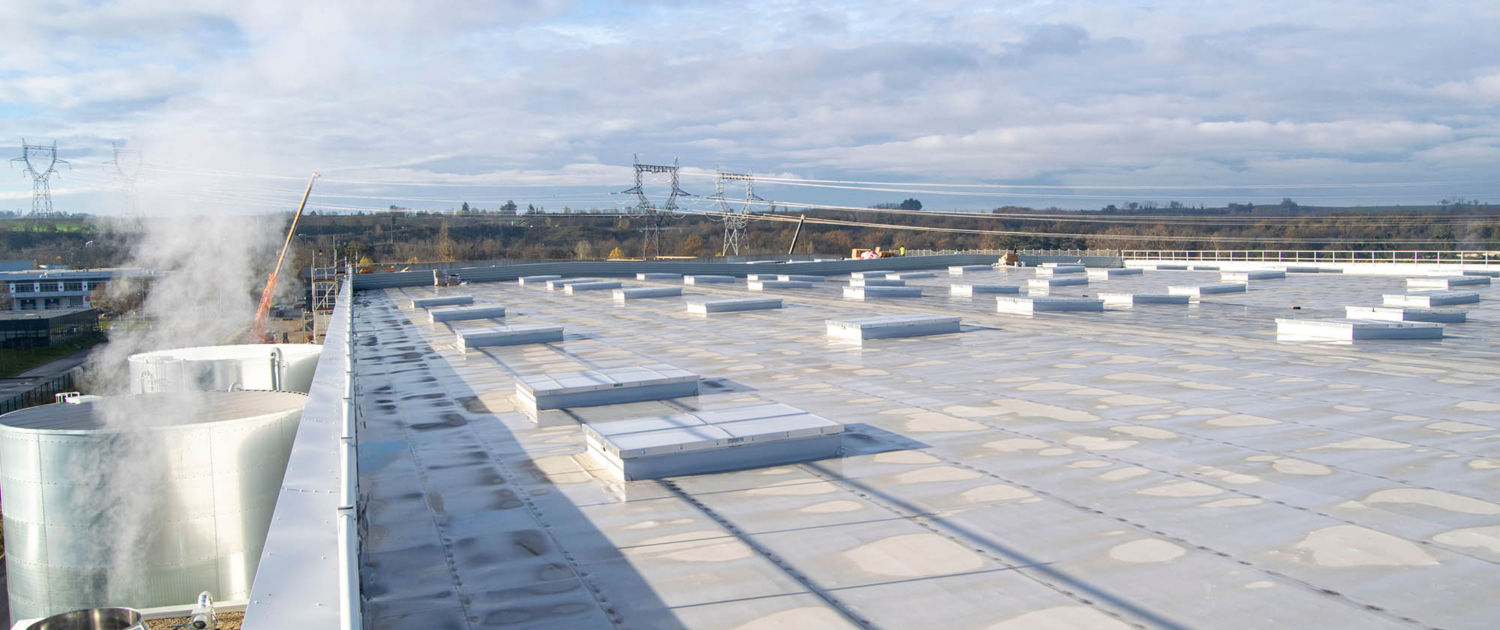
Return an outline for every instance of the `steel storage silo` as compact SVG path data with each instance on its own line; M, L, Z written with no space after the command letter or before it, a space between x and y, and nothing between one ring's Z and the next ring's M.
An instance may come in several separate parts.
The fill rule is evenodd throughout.
M192 390L215 391L248 390L269 390L307 393L323 346L314 344L248 344L184 348L133 354L128 359L132 393Z
M76 404L53 404L0 415L0 480L11 618L41 617L80 608L108 606L149 607L191 603L202 590L224 600L248 597L306 396L290 392L242 391L234 392L172 392L105 397Z

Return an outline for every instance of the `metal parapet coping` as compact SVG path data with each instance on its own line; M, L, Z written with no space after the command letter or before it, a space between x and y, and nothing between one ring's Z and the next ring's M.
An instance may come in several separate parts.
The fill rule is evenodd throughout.
M857 271L878 269L903 270L941 268L957 265L992 264L998 262L998 256L987 254L951 254L945 255L900 257L864 260L845 260L826 262L798 262L789 264L646 261L563 261L543 263L448 269L464 280L482 282L513 280L525 276L554 274L572 276L626 277L634 279L638 273L672 273L686 275L727 275L741 277L754 273L794 273L812 275L838 275ZM431 271L404 272L354 275L353 285L356 290L432 285Z
M340 291L289 459L245 613L245 628L361 628L358 580L357 488L354 474L352 395L352 283L346 282Z

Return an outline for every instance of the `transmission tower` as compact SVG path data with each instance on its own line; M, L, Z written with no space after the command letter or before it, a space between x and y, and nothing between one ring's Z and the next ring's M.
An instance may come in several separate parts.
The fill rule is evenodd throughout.
M58 158L55 141L50 145L39 145L27 144L23 137L23 153L21 157L13 158L12 162L20 162L25 164L24 174L33 178L33 197L32 214L42 216L51 215L53 208L50 192L49 178L57 172L54 167L60 163L71 168L69 163Z
M716 193L707 199L717 200L720 210L721 218L725 225L724 246L720 256L727 255L732 251L735 256L740 255L744 242L744 231L750 221L749 214L754 204L765 201L754 193L754 173L748 174L727 173L718 169L716 180ZM744 202L738 213L733 209L724 194L726 181L744 181L746 192Z
M675 158L672 166L641 164L637 154L633 157L634 175L634 187L621 192L621 194L634 194L637 198L636 212L642 217L645 226L642 230L645 236L643 243L643 257L650 258L660 257L662 227L678 208L676 201L680 197L695 196L684 191L679 187L678 162ZM644 177L646 173L659 174L668 174L670 178L670 193L665 203L659 208L650 202L644 190Z
M113 154L113 160L104 164L113 166L115 171L115 177L120 181L122 190L122 216L126 218L136 218L138 214L137 195L137 183L143 162L141 151L124 148L112 142Z

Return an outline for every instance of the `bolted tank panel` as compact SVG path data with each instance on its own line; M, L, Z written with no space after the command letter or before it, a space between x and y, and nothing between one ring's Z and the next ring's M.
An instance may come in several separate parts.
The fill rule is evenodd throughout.
M239 392L176 392L109 397L85 403L45 405L0 416L0 479L11 619L40 617L81 608L108 606L149 607L190 603L205 589L224 601L248 597L306 396L289 392L247 391Z
M128 360L132 393L195 390L207 391L268 390L308 393L322 346L314 344L247 344L173 349L131 355Z

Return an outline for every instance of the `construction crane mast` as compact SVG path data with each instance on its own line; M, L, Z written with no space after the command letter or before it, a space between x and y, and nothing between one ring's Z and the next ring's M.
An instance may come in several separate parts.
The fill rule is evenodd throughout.
M310 177L296 212L293 217L287 236L275 267L271 270L259 304L250 334L250 341L254 343L262 343L267 342L268 336L267 332L269 311L273 302L279 273L295 233L298 221L303 213L315 180L320 175L314 171Z

